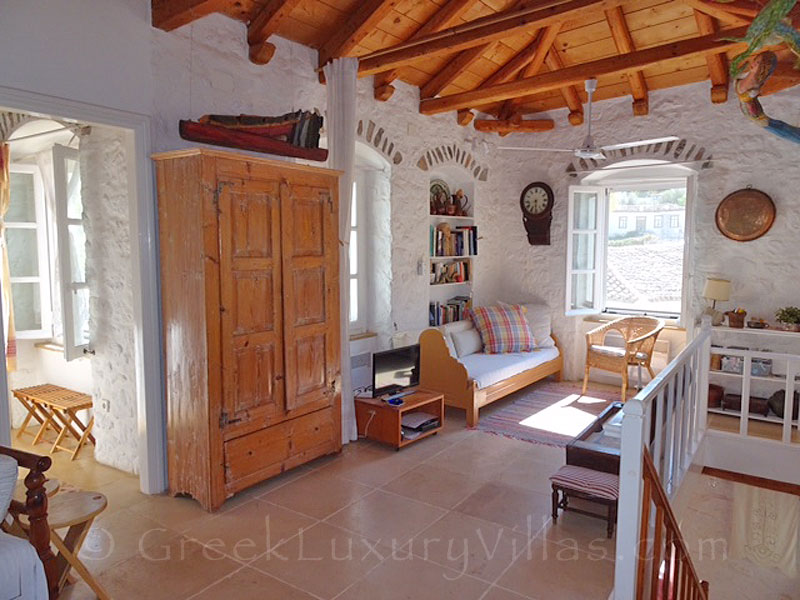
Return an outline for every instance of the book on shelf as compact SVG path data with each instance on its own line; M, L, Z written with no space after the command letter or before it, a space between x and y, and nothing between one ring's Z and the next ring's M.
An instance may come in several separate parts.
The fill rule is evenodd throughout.
M429 249L431 257L469 256L473 256L477 255L477 241L478 237L477 226L459 226L452 229L448 224L430 225Z
M456 260L450 262L431 262L430 281L431 285L440 285L450 283L462 283L471 281L470 261L466 259Z
M472 302L470 296L456 296L445 302L430 302L429 307L429 326L437 326L465 319L467 311L471 308Z

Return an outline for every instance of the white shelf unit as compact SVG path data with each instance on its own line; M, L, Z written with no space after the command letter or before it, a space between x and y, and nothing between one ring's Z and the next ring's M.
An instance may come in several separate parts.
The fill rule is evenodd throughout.
M475 277L476 258L481 249L476 239L478 253L470 253L468 248L462 255L444 256L437 256L435 250L435 243L432 248L430 242L428 250L427 272L432 279L431 272L434 267L443 268L450 264L463 261L467 262L468 280L461 282L435 283L429 282L429 325L433 325L435 309L433 305L437 303L442 306L457 297L468 298L471 302ZM469 214L462 216L429 214L429 227L435 230L439 224L447 223L454 231L461 227L477 227L475 212L476 197L475 192L475 183L473 177L465 170L455 166L444 166L430 173L429 183L435 180L443 180L448 186L451 194L455 194L457 190L462 189L467 197L469 203L468 210ZM475 236L479 235L476 229Z
M795 391L800 390L800 353L766 350L764 349L777 341L793 337L800 343L800 333L767 329L734 328L721 326L712 328L713 333L723 335L726 341L723 346L718 339L720 335L712 335L711 355L718 354L724 356L737 356L742 358L742 373L714 370L709 370L709 381L725 387L725 393L737 393L741 395L741 410L718 407L708 407L708 413L733 417L739 419L739 434L747 437L749 424L754 421L782 425L781 440L784 444L792 444L792 430L800 431L800 424L797 419L792 419L793 413ZM785 393L784 400L784 416L780 417L771 412L766 415L750 412L750 397L758 397L758 393L753 393L754 388L761 389L770 395L782 389ZM780 364L782 374L760 375L753 375L751 371L753 358L770 360L773 369ZM736 382L735 388L725 385L725 382Z

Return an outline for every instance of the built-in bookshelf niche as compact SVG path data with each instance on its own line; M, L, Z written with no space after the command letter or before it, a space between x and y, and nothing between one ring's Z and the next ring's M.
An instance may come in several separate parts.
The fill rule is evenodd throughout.
M434 326L461 320L472 303L475 259L479 253L478 228L475 218L475 184L473 178L466 171L455 166L444 166L430 173L429 188L429 325Z

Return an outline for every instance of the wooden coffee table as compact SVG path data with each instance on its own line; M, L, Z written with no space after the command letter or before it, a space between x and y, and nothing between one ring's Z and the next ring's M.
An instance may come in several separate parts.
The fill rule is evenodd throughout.
M623 409L623 403L615 402L607 407L596 419L571 441L566 445L566 464L618 475L620 463L620 438L614 438L603 433L603 424Z
M359 435L383 443L393 446L396 450L435 434L442 429L444 418L444 397L441 393L422 390L417 391L402 398L404 402L402 406L392 406L378 398L366 397L355 397L356 416ZM439 419L439 426L427 431L412 439L403 439L401 421L404 415L413 412L424 412Z

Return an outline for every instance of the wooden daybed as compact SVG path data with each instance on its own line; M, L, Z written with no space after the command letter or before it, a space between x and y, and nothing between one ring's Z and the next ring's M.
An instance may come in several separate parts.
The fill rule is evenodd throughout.
M553 374L560 382L563 366L563 354L556 338L551 334L558 352L557 357L537 365L533 368L523 370L491 385L483 387L468 373L467 367L454 356L445 341L445 334L441 329L433 328L424 331L420 336L421 360L420 388L444 393L445 405L465 409L467 426L474 427L478 424L480 408Z

